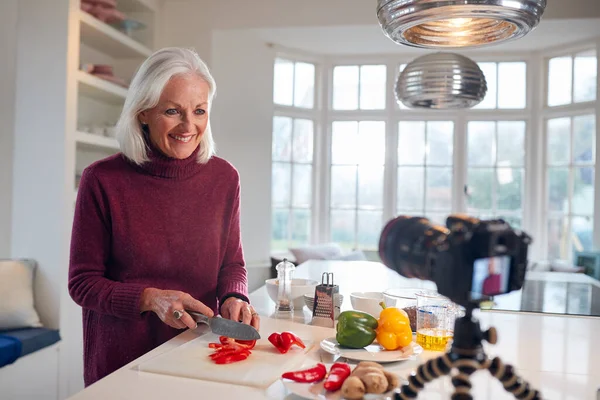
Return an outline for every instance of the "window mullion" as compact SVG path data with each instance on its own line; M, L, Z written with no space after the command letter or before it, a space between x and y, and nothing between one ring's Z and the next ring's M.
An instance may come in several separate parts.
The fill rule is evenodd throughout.
M595 139L595 156L594 163L595 161L594 170L595 171L594 178L594 196L593 240L594 248L600 248L600 218L597 217L600 215L600 185L598 184L600 175L600 164L597 160L600 153L600 84L597 83L600 78L600 62L597 62L597 79L596 90L595 113L595 126L596 130ZM600 56L600 37L596 42L596 56Z
M464 189L468 182L468 148L467 144L468 140L468 123L464 113L460 113L458 118L454 122L454 134L453 141L454 145L453 160L452 206L451 213L458 213L466 212L467 208L467 201Z

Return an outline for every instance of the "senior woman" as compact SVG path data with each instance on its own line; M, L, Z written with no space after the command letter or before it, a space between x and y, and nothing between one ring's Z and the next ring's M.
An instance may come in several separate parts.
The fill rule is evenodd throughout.
M219 312L224 317L259 327L259 316L249 304L247 293L247 279L240 235L240 184L238 172L230 163L214 155L214 144L210 128L209 113L216 86L207 67L194 51L178 48L165 48L151 55L140 67L131 84L116 130L121 153L93 163L83 173L79 188L72 233L68 287L72 299L83 308L84 360L84 381L87 386L177 335L183 328L196 328L196 323L185 310L195 310L211 317Z

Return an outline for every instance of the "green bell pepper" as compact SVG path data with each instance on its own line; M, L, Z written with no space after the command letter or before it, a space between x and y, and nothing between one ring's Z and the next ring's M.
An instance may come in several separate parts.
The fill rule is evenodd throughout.
M341 346L358 349L369 345L376 339L376 329L378 326L378 320L368 313L353 310L340 313L336 327L336 340Z

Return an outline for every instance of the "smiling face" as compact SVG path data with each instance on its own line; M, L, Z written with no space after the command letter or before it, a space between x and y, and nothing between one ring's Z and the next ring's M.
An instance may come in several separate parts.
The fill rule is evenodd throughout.
M157 105L153 108L142 111L139 115L140 123L147 124L151 143L165 155L172 158L183 159L188 158L198 146L207 126L208 118L209 84L197 74L186 74L172 77L164 88Z

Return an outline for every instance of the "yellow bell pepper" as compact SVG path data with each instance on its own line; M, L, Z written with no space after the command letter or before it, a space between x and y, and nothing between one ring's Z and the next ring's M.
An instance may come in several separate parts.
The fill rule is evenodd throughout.
M379 316L376 340L385 350L395 350L409 345L412 341L412 332L409 319L407 313L403 310L393 307L386 308L384 303L382 301L381 305L383 309Z

